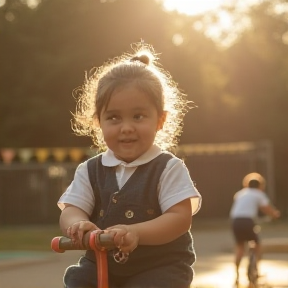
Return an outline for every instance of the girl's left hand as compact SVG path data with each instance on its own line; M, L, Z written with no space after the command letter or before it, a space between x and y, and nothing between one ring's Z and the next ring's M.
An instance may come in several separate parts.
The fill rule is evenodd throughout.
M108 232L108 233L114 236L114 241L115 245L123 252L126 253L130 253L138 246L139 240L139 234L128 225L114 225L104 230Z

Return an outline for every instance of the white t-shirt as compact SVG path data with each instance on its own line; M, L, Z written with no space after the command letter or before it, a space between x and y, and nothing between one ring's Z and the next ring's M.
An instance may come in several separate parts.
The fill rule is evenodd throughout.
M183 161L176 157L172 157L168 162L160 178L158 186L159 203L163 213L172 206L186 199L191 199L192 215L196 214L199 210L201 206L201 195L194 186L189 174L189 172ZM94 208L95 200L94 194L89 179L87 165L87 160L78 166L74 175L74 179L70 185L60 198L58 202L58 206L62 211L65 207L65 203L73 205L78 207L85 211L90 216ZM149 150L134 161L130 163L125 162L116 158L113 152L109 149L102 154L102 165L109 167L116 167L116 176L119 188L120 190L134 172L138 166L149 162L164 152L157 146L153 145Z
M258 215L258 213L259 207L268 205L269 203L269 199L266 194L262 191L258 189L254 188L243 188L243 189L237 192L234 197L234 201L230 212L230 216L232 219L235 218L248 218L255 219Z

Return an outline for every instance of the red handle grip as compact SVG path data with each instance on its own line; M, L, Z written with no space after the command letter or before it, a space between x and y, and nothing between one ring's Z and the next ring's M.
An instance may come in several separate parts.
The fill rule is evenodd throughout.
M83 238L83 242L82 245L76 244L70 238L63 236L54 237L51 242L51 246L52 250L58 253L63 253L67 250L96 250L94 249L103 250L111 250L115 248L114 239L113 241L113 236L109 234L105 234L105 232L101 230L94 230L96 231L86 233Z

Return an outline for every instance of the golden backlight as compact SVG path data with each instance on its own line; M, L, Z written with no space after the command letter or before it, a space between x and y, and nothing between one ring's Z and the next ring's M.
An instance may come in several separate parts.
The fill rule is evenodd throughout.
M167 11L176 11L179 13L194 16L202 15L203 16L201 21L196 21L194 25L194 29L204 33L205 35L214 40L221 46L228 47L237 39L237 35L243 33L241 32L251 26L250 19L245 15L245 11L250 7L259 3L262 0L157 0L162 2L163 8ZM181 35L177 35L177 40L173 39L173 43L176 45L181 45L184 39L179 39ZM230 11L223 8L228 7L233 9ZM237 13L232 12L234 8Z
M217 8L225 2L227 0L163 0L163 5L166 10L171 11L175 10L179 12L180 13L182 13L190 15L195 15L204 13L208 11L210 11Z

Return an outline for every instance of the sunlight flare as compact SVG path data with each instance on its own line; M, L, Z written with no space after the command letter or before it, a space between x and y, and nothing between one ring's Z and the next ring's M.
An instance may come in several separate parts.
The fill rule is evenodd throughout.
M243 0L239 1L235 0L160 0L163 4L164 9L168 11L176 11L183 14L190 15L194 15L205 14L205 12L210 12L224 6L231 6L236 7L239 9L244 10L251 6L259 4L262 0Z
M208 11L218 8L223 2L225 0L203 0L199 1L193 0L195 1L181 0L164 0L163 3L164 8L169 11L177 10L180 13L182 13L190 15L194 15L201 14Z
M251 22L249 18L246 14L247 11L251 6L259 4L260 0L243 0L239 1L235 0L203 0L199 1L193 0L158 0L162 1L163 9L169 12L173 11L190 16L199 16L202 18L194 22L193 28L199 32L203 32L208 37L215 41L220 46L223 48L231 46L236 41L238 36L246 29L251 28ZM172 41L176 46L182 45L185 39L178 36L181 34L175 34ZM229 11L228 7L235 9L236 13Z

